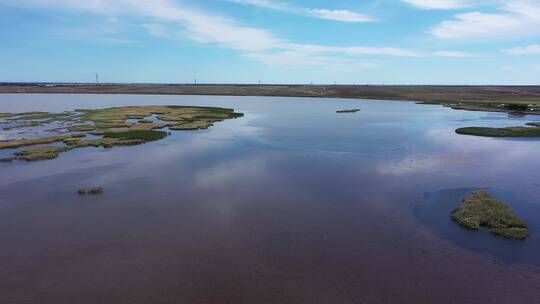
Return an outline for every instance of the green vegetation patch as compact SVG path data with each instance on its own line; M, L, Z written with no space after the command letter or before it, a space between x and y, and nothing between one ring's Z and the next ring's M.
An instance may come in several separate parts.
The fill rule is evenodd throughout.
M502 236L506 238L522 240L526 238L529 233L527 223L521 219L514 213L510 207L495 198L487 192L483 191L477 191L466 197L460 205L452 211L451 215L452 219L465 228L473 230L477 230L481 227L485 227L489 228L491 233Z
M47 160L57 158L59 155L59 153L67 151L68 149L67 147L43 146L38 146L36 147L30 147L26 149L15 154L16 158L20 160L30 161Z
M196 130L207 129L213 125L212 122L206 121L198 121L194 122L180 123L169 127L170 130Z
M154 141L162 139L166 137L167 133L162 131L146 130L129 130L131 131L119 132L106 132L103 134L104 138L113 138L130 140L133 139L137 139L145 141Z
M173 130L192 130L205 129L211 127L213 123L227 119L242 117L243 113L235 113L233 109L209 107L183 106L125 106L93 110L89 109L78 109L72 112L57 113L29 112L15 114L9 113L0 113L1 117L6 117L6 121L16 121L18 125L14 127L38 126L57 121L70 121L70 125L47 129L43 132L60 132L66 130L77 133L63 134L35 139L20 138L0 141L0 149L9 149L29 146L30 147L5 160L21 159L30 161L34 160L51 159L57 157L59 153L77 148L90 147L106 147L138 145L146 142L159 140L165 138L169 133L155 130L169 127ZM66 147L42 147L41 145L51 144L57 142L64 142ZM156 115L165 122L156 123L146 117ZM85 139L88 134L103 136L103 138ZM128 122L128 119L138 119L135 123Z
M81 139L69 140L63 141L72 149L76 148L93 147L98 147L111 148L115 146L130 146L142 144L146 141L139 139L128 139L106 138L100 139L87 140Z
M478 127L467 127L465 128L460 128L456 130L456 133L464 135L471 135L489 137L540 137L540 128L536 127L512 127L500 128Z
M164 124L166 123L142 123L140 124L134 124L130 126L129 127L130 130L151 130L162 129L168 126L175 125L171 123Z
M529 108L528 104L518 103L510 103L504 105L504 108L511 111L527 111Z
M32 146L46 144L50 144L56 142L60 142L72 138L77 138L85 136L84 134L72 134L70 135L60 135L43 138L31 139L16 139L0 142L0 149L5 149L16 148L26 146Z
M96 123L95 127L100 130L103 130L117 128L126 128L130 127L130 124L123 122L118 122L113 121L109 122L100 122Z
M92 125L85 124L81 125L77 125L69 126L67 129L71 132L79 132L92 131L96 130L96 126Z
M36 120L46 120L50 121L61 120L65 120L70 119L72 114L68 112L60 113L35 112L27 112L19 114L18 115L14 117L13 114L11 120L21 121Z

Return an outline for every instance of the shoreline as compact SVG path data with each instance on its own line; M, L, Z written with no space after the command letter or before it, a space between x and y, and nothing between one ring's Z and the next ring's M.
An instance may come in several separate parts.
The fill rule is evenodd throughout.
M540 115L540 86L398 86L346 85L243 85L201 84L197 85L177 84L61 84L19 83L7 84L0 84L0 94L89 94L132 95L211 96L221 96L284 97L327 98L409 101L421 104L427 104L440 105L458 110L503 112L520 115L530 114L535 115Z

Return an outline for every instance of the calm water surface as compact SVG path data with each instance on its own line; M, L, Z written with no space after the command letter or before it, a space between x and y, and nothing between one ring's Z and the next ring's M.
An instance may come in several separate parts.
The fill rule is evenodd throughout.
M57 112L79 108L97 108L125 105L154 105L163 104L231 107L247 115L240 119L225 121L203 131L175 132L164 140L133 147L77 149L45 162L0 164L0 303L429 303L538 303L540 288L540 140L496 139L456 135L454 129L466 126L513 126L540 120L540 117L511 117L503 113L457 111L433 105L417 105L411 102L249 97L86 95L20 95L4 94L0 96L0 112L45 111ZM530 224L531 237L524 242L503 240L483 232L469 232L450 222L448 213L469 191L486 188L511 205ZM102 196L80 198L75 192L81 187L104 186L107 192ZM363 111L355 114L335 114L336 110L359 107Z

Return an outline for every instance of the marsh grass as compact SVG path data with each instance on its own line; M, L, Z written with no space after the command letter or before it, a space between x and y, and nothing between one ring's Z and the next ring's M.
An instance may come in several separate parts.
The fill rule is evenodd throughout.
M20 160L30 161L47 160L57 158L59 155L59 153L67 151L68 149L67 147L47 146L40 146L36 147L30 147L15 154L16 158Z
M465 128L460 128L456 130L457 134L467 135L471 135L489 137L540 137L540 128L536 127L512 127L500 128L478 127L467 127Z
M6 149L17 148L27 146L32 146L44 144L49 144L62 141L73 138L77 138L84 137L86 134L72 134L68 135L60 135L43 138L31 139L19 139L9 140L4 142L0 142L0 149Z
M123 132L106 132L103 134L104 138L109 138L124 139L128 140L137 139L145 141L154 141L162 139L166 137L167 133L162 131L148 130L130 130Z
M205 129L211 127L213 123L227 119L242 117L243 113L235 113L233 109L210 107L182 106L125 106L93 110L89 109L77 109L73 112L66 112L57 114L42 112L29 112L16 114L8 113L1 113L6 119L20 122L26 126L36 126L55 121L73 121L72 125L64 127L45 130L52 132L57 132L64 129L74 133L58 135L35 139L12 139L5 141L0 141L0 149L18 148L27 146L31 147L14 155L14 159L25 160L29 161L51 159L58 157L59 153L77 148L90 147L101 147L110 148L116 146L129 146L162 139L171 134L163 131L155 131L168 127L172 130L192 130ZM50 144L60 142L66 143L66 147L41 147L37 145ZM154 115L164 122L155 123L145 117ZM103 138L91 139L83 139L88 134L103 136ZM138 119L137 123L129 123L127 119ZM41 121L33 121L37 119Z
M477 230L483 227L489 228L492 234L499 235L511 239L516 239L520 240L525 239L528 235L528 225L514 213L510 207L495 198L490 194L484 191L474 192L464 199L462 203L457 208L452 211L451 215L452 219L467 229Z
M96 126L87 124L83 124L85 125L77 125L69 126L67 129L71 132L79 132L92 131L96 130Z

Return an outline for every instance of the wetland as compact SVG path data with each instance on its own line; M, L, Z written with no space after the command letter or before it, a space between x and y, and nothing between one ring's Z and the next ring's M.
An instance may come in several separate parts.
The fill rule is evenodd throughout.
M499 111L468 111L404 101L321 98L210 96L0 94L0 158L17 158L11 162L0 162L0 303L94 303L104 301L138 303L472 303L535 303L540 296L540 163L540 141L530 138L464 136L455 130L472 126L495 129L540 124L539 115L514 115ZM519 241L490 235L489 231L464 229L451 218L452 211L474 191L487 191L527 224L527 238ZM336 115L337 110L361 108L355 115ZM46 158L42 161L17 161L18 158ZM82 194L100 188L106 192L94 195Z

